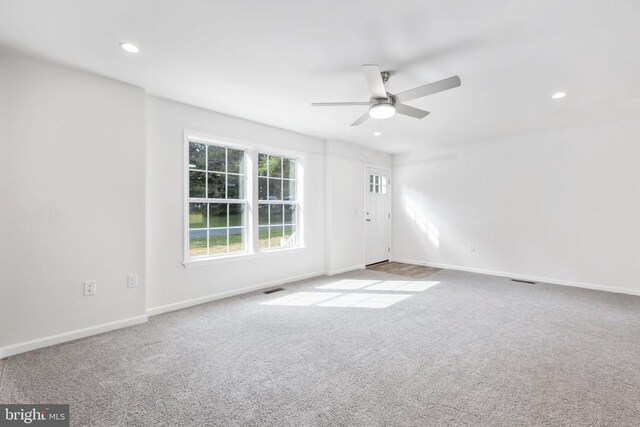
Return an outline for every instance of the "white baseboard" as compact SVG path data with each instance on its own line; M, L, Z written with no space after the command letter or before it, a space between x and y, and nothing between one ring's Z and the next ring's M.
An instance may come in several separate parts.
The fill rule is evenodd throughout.
M6 357L29 351L86 337L146 322L148 317L181 309L217 300L268 288L288 283L325 275L333 275L364 268L363 264L332 271L319 271L286 278L233 290L218 293L198 298L178 302L147 309L145 315L138 316L63 333L15 344L0 348L0 358Z
M324 275L325 271L321 271L290 277L287 278L237 289L221 292L202 297L182 301L146 309L146 313L148 316L152 316L177 310L205 303L230 297L256 291L287 283Z
M2 358L37 349L78 339L135 325L147 322L146 314L138 316L85 328L75 330L59 334L15 344L0 348L0 358Z
M339 274L345 273L351 271L364 269L366 265L362 264L360 265L356 265L343 268L334 270L328 270L324 273L328 276L333 276Z
M420 265L437 268L448 269L482 274L536 282L540 282L564 286L568 286L588 289L609 292L640 296L640 291L629 289L596 284L545 277L536 276L492 270L479 268L430 262L418 260L398 258L391 258L391 261L400 262L409 264Z

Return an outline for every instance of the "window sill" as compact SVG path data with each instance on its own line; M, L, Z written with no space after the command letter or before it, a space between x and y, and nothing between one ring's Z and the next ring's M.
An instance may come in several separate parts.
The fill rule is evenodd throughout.
M304 246L297 246L297 247L267 250L255 253L242 253L226 255L217 257L207 258L185 261L182 262L183 266L187 269L207 266L224 263L250 260L257 259L295 252L301 251L307 248Z

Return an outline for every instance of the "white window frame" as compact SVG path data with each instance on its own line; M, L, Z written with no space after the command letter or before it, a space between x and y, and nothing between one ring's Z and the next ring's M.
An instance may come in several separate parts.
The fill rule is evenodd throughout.
M183 233L183 266L188 267L217 263L226 260L239 260L249 258L272 255L305 249L306 245L305 236L306 232L304 211L305 201L305 154L294 151L261 144L254 144L239 140L215 136L195 131L185 130L183 141ZM189 244L189 150L190 142L200 143L241 150L245 152L245 214L245 251L194 257L190 257ZM259 206L258 181L258 153L296 159L296 165L296 242L296 246L278 247L259 250L259 223L258 210Z

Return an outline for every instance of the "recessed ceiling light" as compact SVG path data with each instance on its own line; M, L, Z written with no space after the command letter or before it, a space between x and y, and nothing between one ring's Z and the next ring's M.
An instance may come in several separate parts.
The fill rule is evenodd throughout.
M377 131L376 133L375 131L373 135L376 136L381 136L382 134L381 132Z
M130 53L139 53L139 48L135 45L131 43L125 42L121 42L120 45L122 49Z
M557 92L552 95L553 100L554 99L560 99L565 97L566 95L566 93L564 92Z

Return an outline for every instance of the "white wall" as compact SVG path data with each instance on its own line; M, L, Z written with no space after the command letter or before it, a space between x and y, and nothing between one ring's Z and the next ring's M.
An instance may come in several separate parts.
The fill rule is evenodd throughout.
M324 141L315 138L150 96L147 99L147 168L147 265L148 283L147 306L151 314L271 284L324 273ZM300 152L305 155L305 248L216 261L203 266L185 268L183 263L183 129L247 142Z
M0 283L0 352L7 354L71 338L69 336L23 345L27 342L144 315L144 178L145 172L144 93L142 89L61 66L0 51ZM97 280L97 295L88 297L83 296L84 280ZM141 287L128 289L125 276L130 273L138 273Z
M326 269L328 273L332 274L364 267L364 218L363 214L365 191L365 165L370 164L385 167L391 167L391 155L367 149L357 145L335 140L328 140L326 144L325 156L326 194L325 216L327 223L326 246Z
M629 122L612 122L579 129L569 129L463 145L449 148L394 156L394 208L392 252L394 258L552 279L557 282L607 288L634 293L640 292L640 267L637 244L640 239L640 228L637 224L640 213L640 124ZM469 244L475 245L475 252L469 252Z

